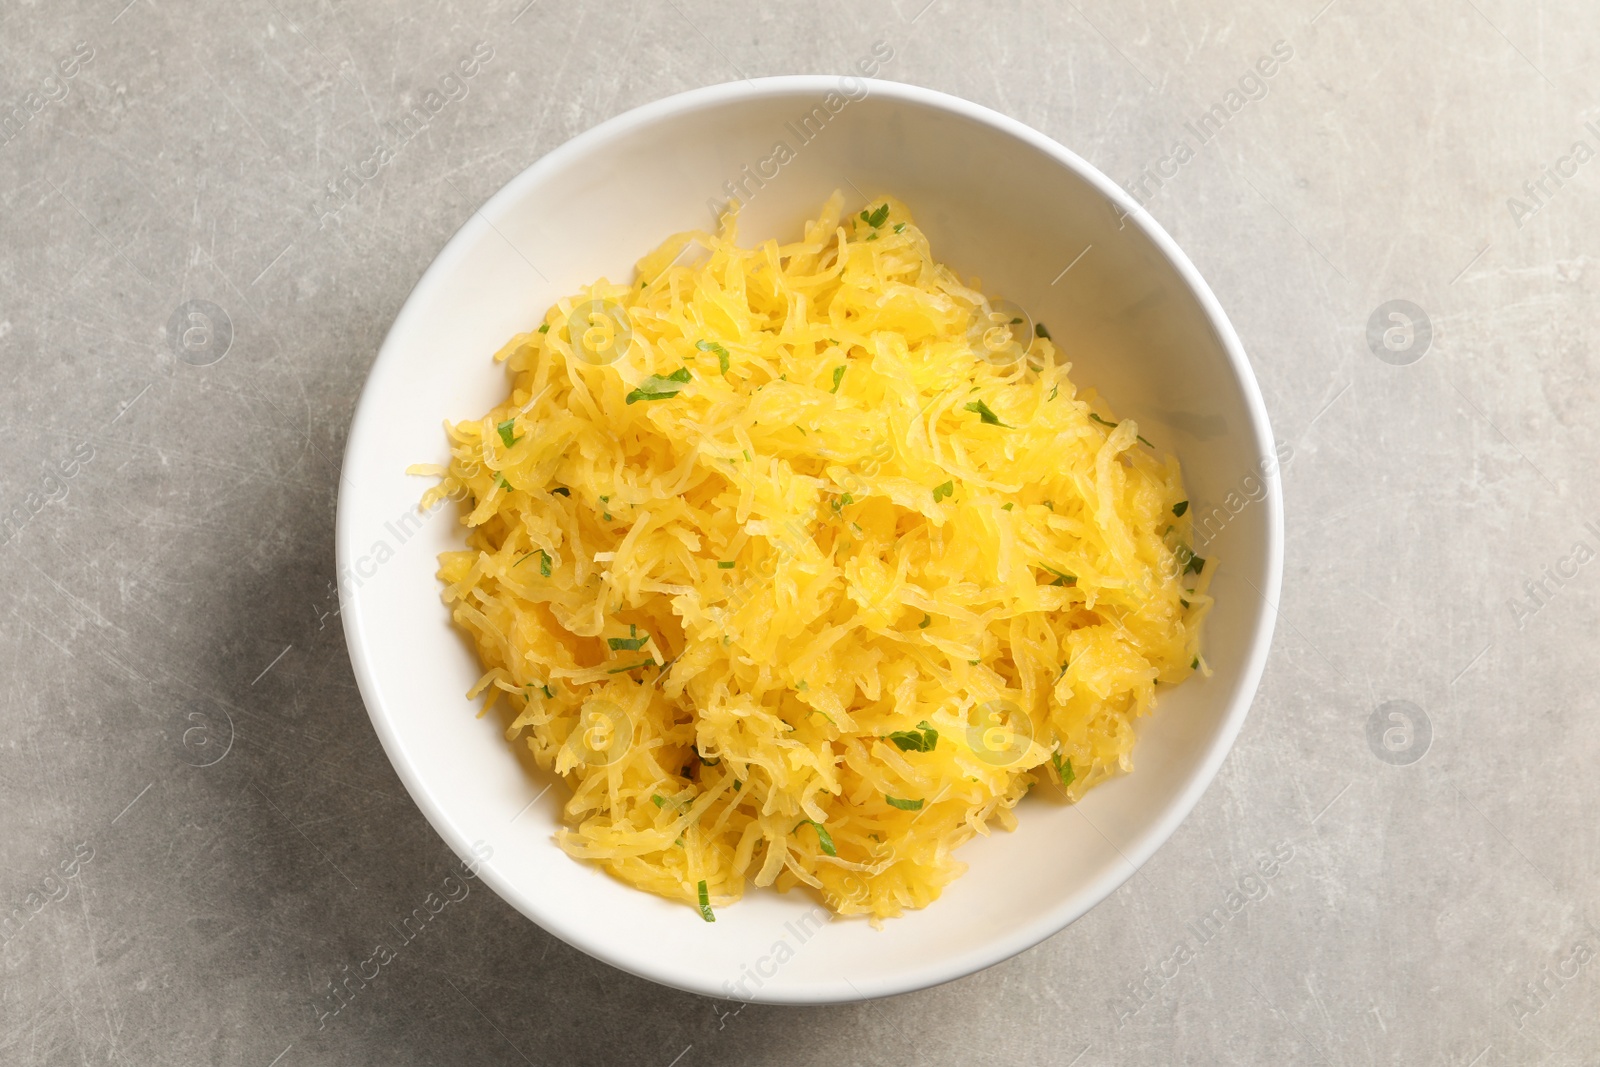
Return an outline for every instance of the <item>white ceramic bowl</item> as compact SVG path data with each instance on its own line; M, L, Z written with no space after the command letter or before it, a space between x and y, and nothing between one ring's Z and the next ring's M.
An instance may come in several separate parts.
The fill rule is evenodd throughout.
M1174 242L1113 183L1059 144L1009 118L962 100L905 84L798 75L714 86L665 99L609 120L549 154L511 181L461 228L418 283L385 341L360 399L348 442L338 508L337 547L345 632L359 686L385 750L425 816L460 856L493 851L480 876L504 899L552 934L621 969L685 990L746 1001L817 1003L890 995L940 983L997 963L1057 932L1113 891L1176 829L1216 773L1245 717L1267 655L1281 575L1282 514L1273 440L1258 388L1235 333L1209 289ZM1099 787L1075 808L1040 799L1023 802L1019 831L973 840L959 854L971 868L931 907L872 929L865 921L830 921L809 897L753 889L708 925L690 908L637 891L562 853L552 840L564 789L523 766L492 715L478 720L464 694L479 673L470 649L452 630L435 576L435 556L460 540L453 504L420 517L415 506L427 483L403 473L409 463L445 461L442 420L477 417L505 396L506 377L490 357L514 333L532 328L555 300L599 276L628 279L634 260L672 232L712 225L712 206L743 180L742 240L789 235L838 187L851 203L889 193L908 204L941 260L1034 313L1070 355L1079 386L1093 386L1156 442L1180 455L1197 518L1217 531L1201 552L1220 559L1203 647L1214 673L1163 694L1155 714L1142 723L1133 773Z

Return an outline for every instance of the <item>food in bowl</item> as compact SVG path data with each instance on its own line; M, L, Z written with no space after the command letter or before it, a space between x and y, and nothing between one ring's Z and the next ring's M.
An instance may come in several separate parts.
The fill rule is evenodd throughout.
M738 247L736 211L714 233L678 233L640 261L631 283L600 282L549 309L537 330L517 335L498 353L512 378L509 398L481 418L449 425L450 464L411 470L441 477L423 503L462 498L467 548L442 555L439 572L456 626L474 642L484 673L470 695L506 705L507 734L570 786L560 847L636 887L695 906L705 920L755 886L810 887L833 912L882 919L930 904L964 868L954 853L972 835L1015 826L1014 806L1037 785L1069 801L1131 766L1135 720L1154 707L1157 691L1203 669L1199 647L1212 567L1192 552L1180 466L1073 381L1047 328L940 264L903 203L882 198L849 215L836 192L793 243Z

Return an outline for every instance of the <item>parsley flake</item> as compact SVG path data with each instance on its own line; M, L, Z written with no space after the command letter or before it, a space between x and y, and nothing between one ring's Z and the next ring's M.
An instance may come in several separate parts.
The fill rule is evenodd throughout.
M730 359L728 351L718 343L701 340L696 343L697 350L713 352L718 356L721 374L726 375L730 366Z
M984 401L980 400L965 404L965 410L979 415L982 422L986 424L1010 428L1000 420L996 414L990 409Z
M622 650L637 651L643 648L650 640L650 634L627 638L608 638L608 646L613 651Z
M1076 779L1075 772L1069 759L1063 759L1059 753L1052 754L1052 763L1063 787L1068 786Z
M925 803L925 799L904 799L898 798L885 794L885 800L892 806L903 810L914 811L922 809Z
M551 574L551 558L544 549L539 549L518 561L518 564L536 555L540 558L540 571L542 576L549 577Z
M859 217L871 227L876 228L880 226L886 221L889 211L889 205L885 203L868 213L865 209L861 212Z
M930 725L927 721L923 720L917 724L917 730L898 731L888 734L887 738L903 751L931 752L936 747L938 736L937 730Z
M817 833L822 850L828 856L837 856L836 848L830 834L823 824L812 820L803 820L795 829L808 824L814 827Z
M692 379L688 367L683 367L668 376L648 375L637 388L627 394L625 402L630 405L640 400L651 401L673 398L680 392L682 384L686 384Z
M1052 582L1052 586L1075 586L1077 582L1077 577L1069 573L1058 570L1048 565L1040 564L1044 569L1057 576L1056 581Z

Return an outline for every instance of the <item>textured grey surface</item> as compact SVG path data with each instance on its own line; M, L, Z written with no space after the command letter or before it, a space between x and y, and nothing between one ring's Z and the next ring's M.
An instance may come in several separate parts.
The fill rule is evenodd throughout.
M1600 12L1585 0L1481 0L1010 4L909 0L865 14L846 4L753 15L741 5L267 0L186 6L166 0L11 1L0 7L0 536L4 734L0 738L0 1062L304 1064L1076 1063L1593 1064L1600 1056L1595 628L1600 550L1597 226ZM1007 963L941 988L860 1006L792 1010L720 1003L655 987L586 958L530 925L476 882L320 1029L318 1005L394 919L439 887L455 861L411 803L380 750L355 690L330 590L338 459L356 395L383 334L420 272L476 205L542 154L604 118L682 89L751 75L846 71L881 39L895 51L882 74L978 100L1047 132L1141 194L1207 277L1244 338L1291 461L1285 472L1289 547L1280 627L1265 681L1236 749L1192 817L1144 870L1075 926ZM213 301L232 322L228 351L199 333L186 360L169 343L169 319L188 300ZM1432 338L1397 330L1375 356L1368 320L1396 298L1425 311ZM382 144L393 157L336 197L325 188ZM444 102L414 137L392 127L433 88ZM1203 143L1184 125L1220 103L1228 121ZM492 52L469 81L442 82L480 42ZM1265 79L1247 76L1278 41L1293 53Z

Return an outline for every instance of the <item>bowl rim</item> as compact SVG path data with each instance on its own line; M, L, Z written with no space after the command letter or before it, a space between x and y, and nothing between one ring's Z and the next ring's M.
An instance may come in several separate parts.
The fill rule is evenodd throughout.
M529 187L576 158L663 119L768 96L822 95L847 81L864 86L867 94L944 112L987 126L1045 154L1099 192L1127 223L1139 228L1196 298L1227 356L1263 457L1273 455L1276 444L1259 386L1237 333L1211 289L1178 244L1133 197L1083 158L1045 134L988 107L940 91L900 82L833 73L776 76L713 84L664 97L604 120L536 159L469 215L432 261L407 296L370 367L355 406L342 459L335 527L336 571L341 606L359 602L347 565L360 555L346 472L367 424L379 420L374 372L422 313L423 296L454 271L497 209L520 201ZM912 967L861 986L849 980L823 988L759 990L750 1002L816 1004L860 1001L928 988L983 970L1036 945L1076 921L1132 877L1191 813L1231 750L1256 695L1270 649L1281 593L1284 530L1281 477L1275 464L1266 471L1266 587L1258 590L1267 608L1259 615L1228 711L1186 786L1161 813L1117 848L1125 860L1029 922L975 950ZM459 857L472 856L473 847L412 761L381 699L368 632L361 611L341 611L344 635L358 689L386 756L425 818ZM723 988L639 959L622 957L591 941L565 922L561 913L483 863L477 874L504 900L551 935L618 969L666 986L727 1000Z

